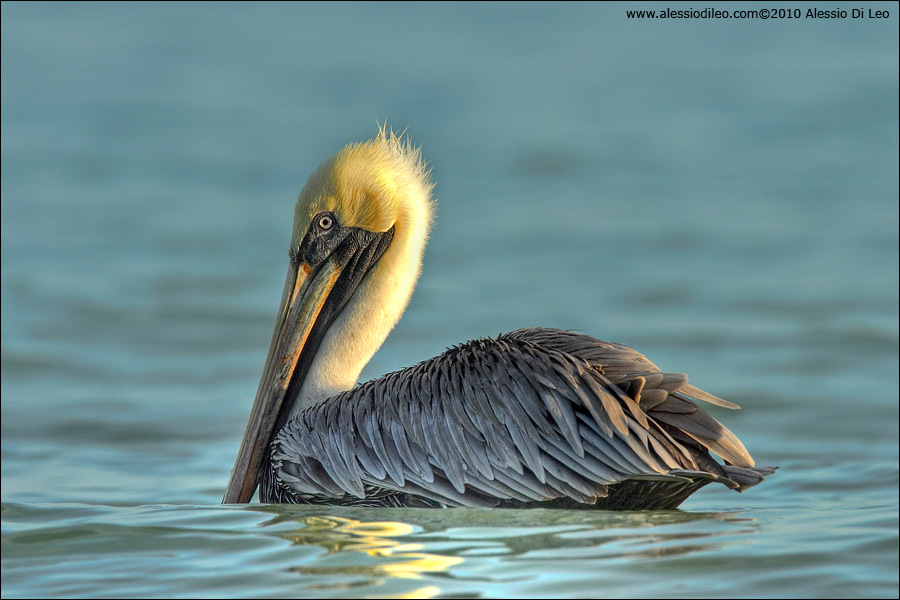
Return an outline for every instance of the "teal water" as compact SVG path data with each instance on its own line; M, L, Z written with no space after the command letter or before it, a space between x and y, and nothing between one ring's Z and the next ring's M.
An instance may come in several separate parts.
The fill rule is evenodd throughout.
M898 596L898 29L896 3L872 4L892 12L888 20L640 21L625 19L625 5L522 5L50 4L2 3L2 591L4 597L346 597L397 596L544 597L894 597ZM736 413L713 408L762 464L782 467L773 478L741 495L707 487L675 511L630 512L434 510L219 505L262 367L284 275L293 201L310 171L346 143L371 137L385 118L423 148L437 181L438 215L419 286L404 318L363 374L363 380L416 362L461 341L533 324L575 329L638 348L666 370L688 372L694 383L745 407Z

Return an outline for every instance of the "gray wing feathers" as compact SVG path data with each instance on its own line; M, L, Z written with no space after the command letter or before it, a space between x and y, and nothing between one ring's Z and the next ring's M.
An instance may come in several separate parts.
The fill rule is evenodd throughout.
M685 440L710 448L733 465L734 486L747 487L768 474L752 467L752 461L738 438L693 403L690 398L731 405L688 384L685 375L663 373L635 350L578 334L547 329L527 329L492 340L481 340L458 346L433 359L367 383L310 408L291 420L273 441L271 459L274 476L298 497L330 498L365 497L372 489L418 495L445 505L488 506L504 500L538 502L564 497L588 504L607 494L607 486L629 479L650 477L683 482L680 473L701 471Z
M643 355L624 345L603 341L580 333L544 328L529 328L510 333L510 337L533 341L549 348L559 349L589 362L614 385L607 388L619 389L633 396L644 413L685 432L696 441L734 465L752 467L754 462L740 440L729 430L694 404L690 398L732 409L740 409L738 405L719 398L688 383L688 376L682 373L664 373Z

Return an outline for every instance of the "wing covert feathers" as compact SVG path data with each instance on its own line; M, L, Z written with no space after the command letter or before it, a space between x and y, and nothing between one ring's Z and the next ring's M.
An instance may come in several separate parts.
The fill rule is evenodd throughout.
M614 508L675 506L694 491L714 480L740 491L759 482L774 469L753 466L753 460L736 436L695 404L696 399L732 409L738 406L691 386L684 374L661 372L651 361L631 348L566 331L536 328L519 330L495 339L475 340L453 348L439 356L342 393L299 414L284 427L271 446L270 471L263 480L262 501L389 505L472 506L594 505ZM707 449L726 459L724 467L708 457Z

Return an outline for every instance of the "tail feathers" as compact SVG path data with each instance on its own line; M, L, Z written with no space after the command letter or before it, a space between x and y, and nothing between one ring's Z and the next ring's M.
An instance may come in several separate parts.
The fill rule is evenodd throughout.
M737 491L741 492L762 482L768 476L774 474L778 467L742 467L730 465L724 465L723 468L729 479L736 483L740 487L737 487Z
M760 483L768 476L774 474L778 467L742 467L730 465L720 465L727 478L706 472L689 470L673 470L667 475L678 476L695 480L706 480L721 483L736 491L741 492Z

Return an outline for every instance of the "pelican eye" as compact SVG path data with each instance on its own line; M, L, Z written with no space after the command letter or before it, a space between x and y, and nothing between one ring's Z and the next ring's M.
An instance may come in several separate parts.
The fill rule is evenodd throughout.
M330 213L326 213L318 216L316 222L318 229L323 232L332 229L335 223L334 217Z

